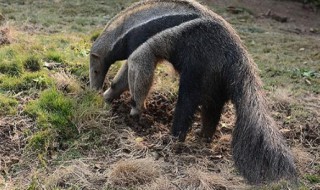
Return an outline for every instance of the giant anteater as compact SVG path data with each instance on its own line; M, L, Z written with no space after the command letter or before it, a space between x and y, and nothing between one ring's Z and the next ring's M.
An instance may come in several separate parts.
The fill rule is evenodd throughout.
M260 183L264 181L272 181L284 178L296 180L296 171L294 161L292 156L273 120L269 114L261 86L261 81L257 74L256 65L248 54L239 37L231 26L221 17L193 0L148 0L137 3L123 11L110 21L101 35L92 46L90 61L90 87L97 89L101 88L106 74L111 64L118 60L123 60L127 59L127 63L120 69L111 86L104 94L105 99L110 101L118 96L129 87L133 103L130 115L140 115L143 109L145 99L150 89L157 63L161 60L168 60L180 74L179 92L172 129L172 134L183 142L192 123L192 118L197 107L201 104L202 128L201 135L206 138L212 138L219 121L223 106L229 99L235 105L237 118L232 141L233 155L236 166L244 177L251 183Z

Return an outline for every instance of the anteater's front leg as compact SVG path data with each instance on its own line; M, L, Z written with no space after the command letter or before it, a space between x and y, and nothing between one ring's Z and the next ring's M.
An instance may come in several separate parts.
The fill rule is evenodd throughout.
M201 84L200 79L194 71L196 71L190 68L190 72L182 72L180 78L179 91L178 95L178 99L175 111L174 120L172 128L172 132L173 136L178 137L180 141L184 141L186 137L187 133L189 129L192 124L194 114L197 108L200 103L201 95Z
M156 67L157 60L153 53L149 49L145 48L139 48L129 57L128 62L129 74L128 72L129 87L132 98L132 108L130 112L131 116L139 118L142 112L145 107L144 103L153 82L154 71Z
M128 80L128 66L127 62L125 62L117 73L114 79L112 80L111 87L104 92L103 96L105 100L105 101L110 102L115 99L119 98L120 95L125 91L129 89Z

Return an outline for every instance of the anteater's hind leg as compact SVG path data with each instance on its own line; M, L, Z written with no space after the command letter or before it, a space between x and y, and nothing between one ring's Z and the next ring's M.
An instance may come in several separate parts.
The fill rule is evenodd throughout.
M129 57L128 62L129 74L128 72L129 87L132 98L132 108L129 114L134 117L139 117L145 107L144 103L153 82L154 71L156 67L157 59L148 48L139 48Z
M125 62L117 73L113 80L112 79L111 87L104 92L103 96L105 100L105 101L110 102L115 99L119 98L120 95L125 91L129 89L128 78L128 66L127 62Z
M178 137L180 141L184 141L186 137L188 131L192 123L194 114L198 105L199 105L201 97L201 77L198 77L194 69L190 69L190 72L182 72L180 78L179 91L178 95L178 99L175 111L174 120L172 128L172 132L173 136Z
M206 139L207 142L211 142L216 129L219 122L225 101L220 98L219 96L215 95L211 101L206 102L202 105L201 112L202 126L201 130L197 131L198 135Z

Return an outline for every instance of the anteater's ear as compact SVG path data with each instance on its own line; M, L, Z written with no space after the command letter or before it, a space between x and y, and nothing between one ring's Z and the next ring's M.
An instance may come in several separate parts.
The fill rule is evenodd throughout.
M100 58L100 55L96 53L91 53L91 56L98 59Z

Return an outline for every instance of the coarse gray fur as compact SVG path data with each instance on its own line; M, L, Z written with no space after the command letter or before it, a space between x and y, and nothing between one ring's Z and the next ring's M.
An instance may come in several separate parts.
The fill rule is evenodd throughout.
M101 89L107 72L111 64L114 64L108 58L111 50L114 45L117 41L122 36L129 30L133 27L164 15L179 14L201 14L197 9L190 4L192 1L159 1L144 1L136 3L131 6L120 13L109 21L102 33L94 43L91 49L90 62L90 84L91 88L97 89Z
M192 121L193 115L197 106L202 104L202 117L203 123L202 134L207 137L212 137L219 119L223 105L230 99L235 106L237 115L236 126L234 130L232 144L235 163L241 174L251 183L260 183L264 181L273 181L282 178L295 179L296 175L294 160L273 120L269 115L261 86L261 82L256 72L256 67L236 33L217 22L199 18L166 30L158 34L139 47L128 59L129 75L129 88L136 106L132 108L132 112L139 112L151 86L155 67L158 61L162 59L168 60L180 74L179 92L172 131L174 135L184 140Z
M115 42L109 53L108 60L112 63L118 60L125 60L142 44L154 35L164 30L194 19L199 18L199 15L193 14L172 14L159 17L139 25L131 28ZM125 63L111 83L111 87L104 93L105 100L109 102L116 98L120 96L123 91L128 89L128 81L123 79L128 77L128 70L127 63Z
M169 61L180 74L179 93L172 130L173 135L184 140L188 131L191 126L194 113L197 106L201 105L202 127L201 135L206 138L212 138L219 121L223 105L230 99L235 106L237 117L236 124L233 134L232 146L235 163L240 172L249 182L257 184L266 181L272 181L284 178L292 180L296 180L296 171L293 157L269 113L261 87L261 81L257 74L256 65L248 54L240 39L232 27L219 16L194 1L182 0L155 0L138 3L132 10L140 11L139 6L167 3L173 3L201 14L201 18L189 21L160 32L146 41L131 54L126 64L121 68L113 82L114 87L121 85L125 86L117 94L128 88L127 84L129 80L129 88L134 103L130 115L140 115L144 106L144 102L152 84L154 71L158 62L163 59ZM92 48L92 59L101 58L98 62L101 66L95 68L97 61L91 61L90 72L100 68L98 75L104 72L102 82L109 67L108 63L104 67L101 57L106 57L112 46L101 43L113 41L111 37L124 35L134 25L129 26L125 31L111 32L109 37L108 27L115 24L112 28L123 25L121 23L135 18L135 14L129 14L125 11L108 24L99 44ZM92 88L101 88L101 79L96 83L97 78L91 74L90 79ZM103 96L107 97L114 97L107 90ZM148 21L147 17L141 17L146 19L140 24ZM126 15L124 19L120 19L122 14ZM141 14L149 14L148 10ZM153 18L153 14L148 15Z
M149 21L164 15L179 14L198 14L203 17L210 17L210 19L214 20L226 26L227 27L228 25L222 17L211 11L204 6L197 2L193 0L146 0L135 3L131 6L121 12L109 21L102 33L94 43L91 49L90 60L90 87L96 89L101 89L107 72L111 64L113 64L108 58L114 44L117 40L129 30L133 27L138 25Z

